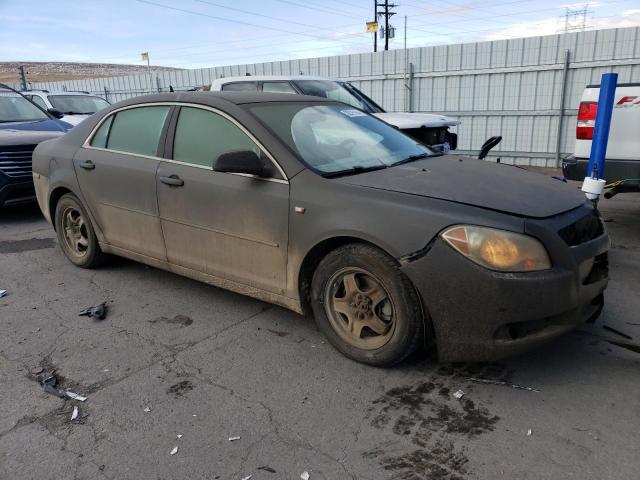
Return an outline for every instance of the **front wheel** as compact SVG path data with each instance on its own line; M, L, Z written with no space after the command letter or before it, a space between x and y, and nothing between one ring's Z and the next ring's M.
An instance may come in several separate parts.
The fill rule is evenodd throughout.
M363 244L349 244L332 251L320 262L312 281L311 301L317 325L334 347L348 357L360 362L376 366L391 366L401 361L414 352L424 338L424 324L421 306L413 285L391 257L374 247Z
M95 268L104 262L105 255L101 250L91 222L83 206L75 195L68 193L61 197L56 206L55 215L55 225L58 241L66 257L74 264L82 268Z

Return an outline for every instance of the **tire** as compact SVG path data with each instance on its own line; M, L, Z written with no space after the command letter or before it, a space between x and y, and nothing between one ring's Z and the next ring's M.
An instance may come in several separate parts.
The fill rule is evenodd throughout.
M106 256L101 250L93 227L85 209L77 197L72 192L62 196L56 206L54 221L59 244L66 257L76 266L89 269L97 267L104 263Z
M321 260L314 274L311 289L311 304L318 327L334 347L346 356L358 362L380 367L388 367L397 364L413 353L424 340L425 330L422 310L419 298L410 280L399 268L393 258L375 247L365 244L348 244L334 250Z

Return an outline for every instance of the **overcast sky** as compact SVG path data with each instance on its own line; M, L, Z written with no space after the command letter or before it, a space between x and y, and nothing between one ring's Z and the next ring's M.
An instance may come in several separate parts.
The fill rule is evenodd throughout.
M152 64L188 68L321 56L372 51L372 36L365 32L365 23L373 18L373 0L319 0L315 2L304 0L84 0L29 1L21 0L0 0L0 61L68 61L110 63L141 63L140 52L149 51ZM564 7L581 8L582 4L567 4L546 0L409 0L395 0L397 14L393 17L397 38L391 42L391 48L402 48L404 16L408 17L408 46L418 46L552 34L564 28ZM594 29L640 25L640 0L604 0L590 3L587 24Z

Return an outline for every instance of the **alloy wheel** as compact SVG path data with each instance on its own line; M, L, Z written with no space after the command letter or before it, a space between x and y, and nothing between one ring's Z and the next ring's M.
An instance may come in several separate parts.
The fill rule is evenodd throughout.
M62 214L62 219L63 237L70 253L75 256L80 258L85 256L89 248L89 236L86 222L82 213L79 209L70 206L65 208Z
M395 326L396 309L390 296L380 281L370 273L360 268L345 268L335 273L326 284L325 300L324 304L328 319L336 333L349 343L358 348L369 350L380 348L388 342L393 334Z

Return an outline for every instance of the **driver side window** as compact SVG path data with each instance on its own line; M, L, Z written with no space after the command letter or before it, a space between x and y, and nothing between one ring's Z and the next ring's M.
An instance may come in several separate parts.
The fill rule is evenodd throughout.
M182 107L177 121L173 149L173 160L200 166L211 167L217 158L223 153L236 150L253 150L259 157L263 155L259 146L236 125L221 115L204 109L191 107Z

